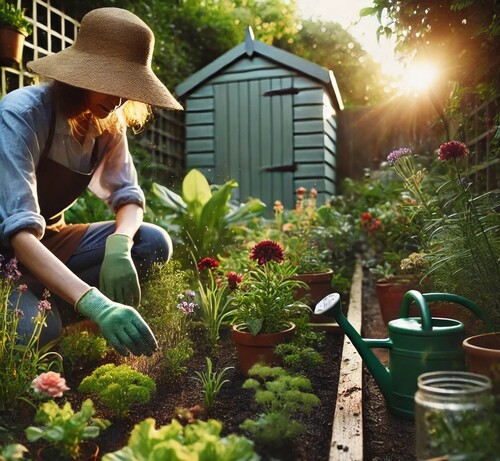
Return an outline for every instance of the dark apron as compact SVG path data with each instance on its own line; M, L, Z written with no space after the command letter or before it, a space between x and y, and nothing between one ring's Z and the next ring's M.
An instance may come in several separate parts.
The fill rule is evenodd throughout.
M47 225L45 234L42 240L43 244L64 263L71 257L90 224L66 224L64 220L64 211L71 207L89 185L97 164L97 137L91 156L91 173L85 174L76 172L54 161L48 157L53 138L55 127L55 111L51 119L48 139L40 158L36 172L38 200L40 208L40 214L45 218Z

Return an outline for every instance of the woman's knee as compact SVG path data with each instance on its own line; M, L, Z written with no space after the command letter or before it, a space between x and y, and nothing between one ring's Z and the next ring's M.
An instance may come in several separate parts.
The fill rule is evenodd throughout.
M155 262L166 262L171 258L173 251L173 246L172 241L169 235L165 230L158 226L150 223L143 223L134 238L134 245L132 251L132 256L141 260L144 265L148 268Z

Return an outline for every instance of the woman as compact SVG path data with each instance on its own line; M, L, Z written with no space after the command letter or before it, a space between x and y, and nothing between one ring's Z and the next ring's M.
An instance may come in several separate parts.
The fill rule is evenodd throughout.
M0 254L17 256L29 290L19 298L24 317L20 323L20 334L29 335L38 300L45 288L54 295L43 338L44 343L59 336L62 326L77 319L73 309L95 322L108 342L121 354L151 355L157 346L153 333L134 307L140 303L140 282L155 261L167 261L173 252L169 235L159 227L143 223L144 195L138 186L137 175L127 144L126 128L141 129L150 114L149 105L181 110L181 106L150 69L155 37L148 26L134 14L119 8L100 8L90 12L83 18L78 36L72 46L55 54L28 63L29 69L47 79L46 83L17 90L6 95L0 102ZM63 213L87 187L117 214L114 222L65 225Z

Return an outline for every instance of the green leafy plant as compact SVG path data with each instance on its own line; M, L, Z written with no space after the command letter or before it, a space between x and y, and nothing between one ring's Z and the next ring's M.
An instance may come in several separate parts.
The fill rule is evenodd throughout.
M178 306L193 296L192 290L189 290L190 278L188 273L182 269L179 261L173 259L165 263L156 263L151 268L144 288L141 305L138 309L153 331L161 347L174 347L176 343L189 334L189 316L186 316L187 310Z
M146 459L150 461L163 461L167 459L171 461L199 460L210 461L259 461L260 457L256 453L252 442L245 437L232 434L221 438L222 423L215 420L202 421L198 420L184 427L178 421L174 420L169 424L156 429L154 419L149 418L136 425L132 432L127 446L118 451L104 455L102 461L108 461L139 460Z
M28 453L28 449L24 445L17 443L11 443L2 447L0 444L0 461L14 461L19 460L26 459L24 455Z
M424 250L429 267L425 274L436 290L459 294L470 299L483 309L498 328L500 328L500 300L498 296L500 289L500 222L495 197L491 192L476 196L472 190L472 184L467 177L464 160L469 155L469 148L459 141L451 141L441 145L438 151L439 164L435 166L431 173L420 167L418 160L409 148L402 148L389 153L388 162L403 180L404 184L415 200L415 207L425 223L422 228L426 243Z
M39 302L37 316L32 319L34 326L30 338L20 337L17 330L20 318L25 314L19 309L19 299L28 287L23 283L16 288L15 284L19 279L21 275L17 267L17 259L13 258L7 261L0 254L0 339L0 383L0 411L7 411L15 409L20 400L31 403L28 393L33 379L38 374L51 369L58 370L62 369L62 359L60 355L50 350L52 343L39 348L39 339L45 324L45 319L50 313L51 304L48 300L49 293L45 291L44 298ZM10 300L13 290L18 290L17 304L10 307Z
M220 336L220 330L222 325L229 322L234 312L229 301L228 294L232 288L235 288L238 282L242 278L233 272L228 274L225 278L220 274L216 273L220 263L217 259L208 257L202 259L197 265L199 275L198 284L201 301L201 319L206 328L207 332L208 342L212 350L216 350ZM232 284L229 283L233 280Z
M36 442L43 439L56 449L59 454L63 456L63 459L78 459L82 441L95 438L99 435L100 431L105 429L111 425L109 421L102 419L93 417L95 411L92 400L88 399L82 403L80 411L75 413L70 403L66 402L61 408L53 401L43 403L38 410L34 422L40 426L31 426L26 429L26 437L31 442Z
M187 174L182 183L182 196L157 183L153 183L152 190L171 214L166 216L163 224L170 232L176 241L178 250L178 258L182 261L183 267L191 267L194 261L199 261L206 256L215 256L222 252L226 246L234 241L238 235L244 234L244 225L257 216L261 215L266 206L257 199L249 199L246 203L239 205L231 204L231 191L239 185L233 179L221 186L211 187L203 174L195 168Z
M163 354L165 367L165 373L170 379L174 379L182 375L187 372L187 368L186 364L194 354L194 350L192 346L192 341L188 338L183 338L172 347L168 347L163 350Z
M291 342L278 344L275 348L275 354L282 358L284 367L293 371L294 372L305 372L321 365L324 361L322 355L312 347L308 346L293 341Z
M247 419L240 426L243 430L248 431L257 442L267 445L282 445L300 433L303 429L303 424L292 418L299 413L310 413L320 402L317 396L307 391L311 391L311 383L306 377L298 375L292 375L280 367L271 367L256 363L249 371L249 375L256 378L248 378L243 384L243 389L254 389L256 402L262 407L263 413L255 420Z
M235 367L227 367L219 371L214 371L212 362L210 358L206 356L207 372L202 372L196 371L194 379L202 385L203 389L205 410L208 410L212 408L216 398L220 391L223 385L229 382L229 380L223 377L231 370Z
M303 187L299 187L296 192L297 198L294 210L283 210L275 205L275 216L276 226L280 231L277 235L277 239L285 248L290 259L297 267L297 273L301 274L320 273L331 269L333 243L332 236L327 228L318 225L317 191L313 187L309 192Z
M18 30L26 36L30 35L32 32L32 25L26 18L24 9L21 10L16 8L13 4L9 3L4 0L0 2L0 26L9 26L14 28Z
M70 369L74 369L77 367L85 367L102 360L110 350L105 339L101 336L85 330L72 332L62 337L58 345L59 351L62 355L64 364L68 364Z
M88 376L83 379L78 388L79 392L88 393L96 396L100 402L106 406L116 415L118 419L122 419L127 416L133 404L147 403L150 399L151 395L156 389L156 384L151 378L142 373L132 369L129 365L123 364L117 366L113 364L107 364L97 368Z
M250 254L250 259L257 263L257 267L252 267L241 276L241 281L230 294L230 301L235 308L232 318L233 325L242 325L254 335L261 333L275 333L286 329L295 318L300 318L309 314L309 309L307 305L295 300L295 291L300 287L306 287L305 283L291 277L297 272L297 267L285 260L285 252L279 243L269 240L264 240L255 245Z
M425 414L425 424L427 431L428 452L432 454L447 454L449 460L459 461L463 460L472 461L500 461L500 442L498 435L500 428L500 415L499 408L500 402L495 402L495 398L491 398L486 402L485 411L464 410L460 412L455 410L452 414L440 411L427 410Z

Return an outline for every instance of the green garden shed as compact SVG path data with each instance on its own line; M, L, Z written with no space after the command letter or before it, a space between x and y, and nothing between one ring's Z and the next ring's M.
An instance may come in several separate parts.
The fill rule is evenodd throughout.
M203 172L211 183L221 184L232 178L238 182L235 199L243 201L250 197L260 198L271 209L274 202L279 199L289 210L294 206L296 189L302 186L309 190L314 187L318 190L318 203L336 193L337 116L343 105L333 72L283 50L255 40L252 29L248 28L245 41L224 54L176 87L176 94L185 106L186 139L185 165L187 170L195 168Z

